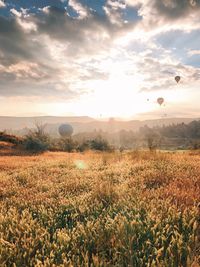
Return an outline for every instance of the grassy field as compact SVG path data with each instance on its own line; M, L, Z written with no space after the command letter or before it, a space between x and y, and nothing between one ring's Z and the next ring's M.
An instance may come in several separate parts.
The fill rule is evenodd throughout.
M4 151L0 158L0 266L134 266L165 266L169 267L188 266L198 267L200 250L199 243L199 209L198 204L200 200L200 153L150 153L146 152L114 153L93 153L88 152L84 154L72 153L49 152L42 155L13 155Z

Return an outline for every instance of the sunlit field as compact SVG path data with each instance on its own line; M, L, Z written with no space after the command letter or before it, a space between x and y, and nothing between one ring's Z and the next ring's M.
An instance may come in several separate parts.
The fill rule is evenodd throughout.
M42 155L29 156L25 155L18 156L10 155L0 157L0 206L1 210L0 221L0 266L199 266L199 211L198 203L200 199L200 154L191 152L183 153L136 152L118 153L102 153L88 152L84 154L55 152L48 152Z

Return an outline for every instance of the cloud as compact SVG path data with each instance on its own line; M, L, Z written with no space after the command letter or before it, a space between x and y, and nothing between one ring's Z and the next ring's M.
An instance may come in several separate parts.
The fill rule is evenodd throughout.
M140 30L144 30L147 32L151 32L155 34L166 31L175 30L190 31L194 29L198 29L200 26L199 15L200 17L200 0L175 0L177 1L171 0L125 0L126 6L132 6L138 9L138 13L142 18L140 26Z
M80 93L75 92L69 88L69 85L64 85L60 83L54 83L42 84L32 83L30 86L30 82L15 81L14 85L12 80L8 81L6 78L6 82L2 82L0 86L0 91L1 97L22 97L25 99L30 99L34 97L40 100L42 99L46 101L54 101L58 102L61 101L65 101L66 103L72 100L73 99L77 99L80 97ZM9 85L9 89L8 91L8 87ZM62 90L59 89L62 88Z
M168 55L167 64L166 60L161 60L149 57L145 57L142 62L138 64L138 68L140 68L144 76L143 86L140 91L142 92L146 91L147 92L163 90L167 91L168 90L173 90L177 85L174 79L176 75L181 75L181 83L184 82L184 87L191 86L191 85L199 82L200 78L200 68L196 68L191 66L185 65L177 61L170 60ZM151 72L148 71L151 70Z
M122 18L122 12L126 7L126 6L123 0L118 1L114 0L107 0L105 7L104 5L104 10L105 12L112 24L116 24L121 25L125 22L124 21Z
M80 78L82 81L95 80L108 80L109 76L109 73L104 72L94 68L89 69L85 69L87 70L81 75L80 74Z
M3 64L8 65L16 61L25 59L30 59L31 57L32 51L30 50L29 41L27 37L24 33L19 24L18 24L16 19L11 19L3 17L0 17L0 53L1 63L3 60Z
M84 31L95 32L95 26L89 27L89 22L85 23L82 28L77 26L77 31L73 33L74 23L79 24L78 19L75 23L63 10L52 8L46 8L42 18L38 15L31 14L27 17L21 16L16 16L8 18L0 17L0 78L1 82L0 87L0 92L1 96L21 96L28 97L37 96L49 98L62 99L70 100L85 93L86 87L80 88L81 81L85 81L93 79L106 79L109 75L97 69L85 68L77 61L76 57L81 58L81 54L91 53L98 54L101 47L97 42L95 45L95 37L87 42L87 35ZM101 19L91 18L96 22L96 26L101 23ZM62 36L63 29L68 32ZM55 20L59 24L53 26Z
M98 40L106 35L110 38L115 37L119 33L125 32L131 28L125 25L121 26L112 24L108 16L99 15L91 10L87 18L77 19L68 15L65 10L54 7L48 7L44 10L48 11L41 17L36 17L38 28L41 32L51 35L52 38L58 39L73 40L74 42L87 40L87 39L96 37ZM62 27L59 26L62 25Z
M78 16L79 14L79 19L82 19L88 17L89 13L88 8L84 7L81 3L76 0L69 0L68 5L73 8L74 11L77 12Z
M189 56L200 55L200 50L189 50L188 53Z
M9 10L11 11L10 12L17 17L21 17L22 15L22 13L13 8Z
M177 20L180 18L184 19L184 16L187 15L195 14L197 12L199 13L200 4L199 0L175 0L177 1L169 0L164 0L158 1L160 0L154 0L152 6L157 12L157 14L160 14L160 16L164 16L166 19L173 20Z
M71 84L68 82L61 79L62 73L58 71L58 69L51 68L48 66L44 66L24 61L11 65L7 67L0 65L0 75L1 79L0 88L0 93L1 97L22 96L28 98L33 97L41 97L49 100L53 99L58 101L62 99L63 100L68 101L79 96L83 92L74 92L71 88Z
M0 8L6 7L6 5L4 1L2 0L0 0Z
M42 14L40 16L36 15L31 18L36 26L39 35L48 36L52 40L65 44L65 50L63 51L66 57L75 59L80 57L97 56L102 53L109 51L113 43L119 36L124 35L131 29L133 29L138 22L131 23L128 25L124 24L113 24L108 16L104 15L100 15L92 10L88 11L89 13L87 17L83 18L78 18L70 16L65 10L55 7L46 7Z
M180 36L180 32L185 36L183 31L192 31L196 28L200 28L199 0L192 4L188 1L154 0L127 0L121 1L107 0L102 8L105 13L97 12L77 0L62 1L63 9L53 6L48 6L37 9L24 9L13 5L8 16L0 16L0 95L9 98L13 96L45 98L46 101L71 101L93 90L101 90L101 82L109 91L111 86L123 89L123 83L137 92L141 91L150 92L162 90L172 90L176 84L173 77L178 73L182 76L186 85L198 82L200 78L200 69L193 66L188 66L182 62L177 51L184 48L183 43L188 47L188 42L180 40L169 46L164 45L176 39L176 32ZM198 48L192 46L185 50L185 54L192 56L200 54ZM126 24L126 15L134 10L136 19L132 20L127 18ZM157 39L164 32L163 43ZM187 38L198 40L196 35L192 38ZM173 45L178 49L173 51Z

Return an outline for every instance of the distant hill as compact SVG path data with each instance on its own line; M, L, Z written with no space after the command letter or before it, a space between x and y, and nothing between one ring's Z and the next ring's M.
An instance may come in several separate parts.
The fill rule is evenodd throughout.
M0 131L6 130L9 132L16 133L22 135L27 133L28 129L34 128L35 123L42 123L46 124L46 131L50 134L54 136L58 135L58 128L61 123L70 123L74 129L74 133L85 132L100 131L98 130L109 132L116 132L122 130L126 130L137 131L141 127L145 125L150 127L167 125L182 123L189 123L194 120L199 120L200 118L167 118L151 120L146 120L142 121L138 120L123 121L113 119L106 121L98 120L85 116L81 117L64 117L44 116L39 117L0 117Z
M4 116L0 116L0 130L10 129L14 130L18 130L24 128L30 128L34 127L35 123L55 124L59 124L68 122L69 123L80 122L84 123L88 123L93 121L95 120L91 118L86 116L74 117L65 117L51 116L47 116L27 117L14 117Z

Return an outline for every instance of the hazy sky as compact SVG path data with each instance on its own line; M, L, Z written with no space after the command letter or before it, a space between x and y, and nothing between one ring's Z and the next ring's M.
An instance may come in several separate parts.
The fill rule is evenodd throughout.
M0 0L0 115L21 115L25 116L36 115L87 115L99 118L115 116L127 118L134 117L148 118L200 116L200 0L75 0L4 0ZM156 102L157 97L164 97L166 103L160 107ZM181 75L181 81L177 84L173 78L177 75Z

